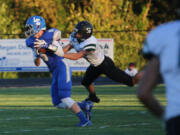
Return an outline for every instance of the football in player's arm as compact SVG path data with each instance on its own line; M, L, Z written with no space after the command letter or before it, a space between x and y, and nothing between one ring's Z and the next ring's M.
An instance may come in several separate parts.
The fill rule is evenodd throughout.
M81 83L86 87L89 92L89 97L85 100L88 101L99 102L100 100L96 95L96 93L94 87L92 83L102 74L104 74L113 80L127 85L132 86L138 82L141 76L141 73L137 74L134 78L128 75L123 71L117 68L112 60L112 59L107 56L105 56L103 51L100 47L97 42L97 39L92 35L93 31L93 27L92 26L89 22L85 21L80 21L75 27L69 38L70 42L64 49L64 58L70 59L73 60L77 60L81 58L85 58L90 64L85 73L85 75ZM75 49L77 53L67 53L71 48Z
M54 106L58 108L69 109L79 118L80 122L77 126L78 126L82 127L91 125L90 117L91 117L92 102L87 102L85 101L76 103L71 97L71 90L72 86L71 77L71 72L69 67L67 63L65 62L63 57L64 53L62 49L61 42L61 33L62 32L57 29L53 28L46 30L46 26L44 18L40 16L31 16L27 21L25 27L26 31L25 32L26 37L27 35L26 43L27 47L29 47L33 50L34 54L34 62L36 66L40 66L40 59L41 59L45 62L48 67L50 72L51 72L52 76L51 95Z

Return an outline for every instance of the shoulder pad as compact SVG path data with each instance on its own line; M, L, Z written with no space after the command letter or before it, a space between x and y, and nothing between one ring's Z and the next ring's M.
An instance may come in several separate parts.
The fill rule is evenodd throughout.
M89 45L84 46L83 50L90 51L95 51L96 49L96 44L87 44Z
M54 33L53 37L53 41L57 41L61 40L61 31L59 30L55 30Z

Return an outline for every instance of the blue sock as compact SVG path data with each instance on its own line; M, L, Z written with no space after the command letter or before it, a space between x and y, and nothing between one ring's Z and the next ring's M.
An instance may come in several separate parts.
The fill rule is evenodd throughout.
M75 115L80 119L80 122L84 123L88 121L85 116L83 112L81 111Z
M85 104L82 102L78 102L79 107L83 110L85 110Z

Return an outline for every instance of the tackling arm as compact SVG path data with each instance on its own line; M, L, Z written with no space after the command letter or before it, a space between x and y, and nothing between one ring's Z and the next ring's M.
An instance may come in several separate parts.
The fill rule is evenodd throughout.
M73 48L71 44L69 44L63 48L64 53L68 52L69 50Z
M160 118L163 117L164 111L164 109L156 98L154 97L153 92L154 87L156 86L160 77L159 66L159 59L156 57L154 57L148 64L146 68L143 76L139 84L138 91L137 90L137 95L140 101L155 115Z
M83 50L77 53L65 53L72 48L74 47L70 44L69 44L63 49L65 54L64 53L64 58L70 59L73 60L77 60L88 54L90 54L94 53L95 49L91 47L90 49L89 47L89 49L85 47L84 49L83 47ZM93 46L94 48L94 45Z
M66 54L68 53L64 54L64 58L66 58L72 60L77 60L81 58L85 55L86 55L86 51L81 51L77 53L70 53Z

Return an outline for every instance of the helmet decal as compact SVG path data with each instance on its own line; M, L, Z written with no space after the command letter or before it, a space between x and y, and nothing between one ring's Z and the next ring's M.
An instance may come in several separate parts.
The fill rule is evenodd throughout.
M80 22L75 26L74 31L76 35L78 33L82 35L81 39L78 39L82 41L88 38L92 35L93 31L93 28L91 24L87 21L82 21Z
M44 18L40 16L31 16L27 21L25 27L25 35L28 37L33 35L37 33L41 30L46 30L46 24Z

